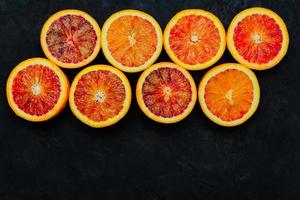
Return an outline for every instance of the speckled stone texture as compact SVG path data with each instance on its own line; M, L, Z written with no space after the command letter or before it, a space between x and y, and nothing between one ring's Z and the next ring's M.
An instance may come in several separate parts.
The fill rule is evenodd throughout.
M177 1L165 0L67 0L0 0L0 161L0 200L91 200L95 199L111 200L185 200L200 199L211 200L216 199L267 200L289 200L300 199L300 50L300 1L292 0L255 1L221 0L208 1L194 0ZM5 83L10 71L16 64L29 57L44 56L39 43L39 36L42 25L49 16L60 9L75 8L91 13L102 27L105 20L114 12L128 8L139 9L150 13L164 28L169 19L178 11L188 8L199 8L209 10L218 16L227 28L233 16L243 9L255 6L262 6L274 10L285 20L290 34L290 47L287 55L276 68L261 72L255 71L261 85L261 102L255 115L244 125L233 128L225 128L215 125L204 116L198 103L189 117L180 123L169 125L157 124L146 117L138 107L134 96L130 110L124 119L114 126L103 129L91 129L75 118L68 107L57 118L45 123L29 123L15 116L8 106L5 93ZM203 75L207 70L191 72L198 86ZM227 50L218 64L226 62L235 62ZM140 73L127 75L134 89ZM80 69L64 70L71 81ZM108 64L101 52L93 64L99 63ZM163 61L170 61L164 50L158 60Z

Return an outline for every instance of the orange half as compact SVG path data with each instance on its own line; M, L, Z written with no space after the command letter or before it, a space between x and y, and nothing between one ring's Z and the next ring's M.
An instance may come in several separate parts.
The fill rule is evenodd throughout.
M32 58L22 62L15 67L10 74L7 81L6 90L7 98L9 105L16 115L29 121L38 122L49 120L61 112L65 106L68 98L69 90L69 82L62 70L53 63L46 59L42 58Z
M252 116L258 107L260 96L260 88L255 74L249 69L239 64L231 63L226 63L215 67L208 71L202 79L199 86L198 95L200 105L205 115L215 123L224 126L236 126L242 124Z
M143 12L136 10L124 10L114 14L107 19L102 28L102 50L107 60L114 66L125 72L138 72L143 70L153 64L160 54L162 47L162 31L157 21L151 16Z
M43 50L47 58L59 66L65 68L78 68L86 65L94 60L98 54L101 46L100 41L101 32L100 28L95 19L94 20L91 16L84 12L79 10L73 10L69 9L60 11L52 15L45 23L42 29L40 37L40 42Z
M218 61L224 53L226 46L226 41L225 30L220 20L213 14L207 11L199 9L189 9L178 12L169 22L164 31L164 47L167 53L172 60L179 65L189 70L200 70L209 67Z
M123 118L129 109L131 101L131 88L128 80L124 74L116 68L106 65L94 65L81 70L74 79L71 86L69 100L70 107L73 113L79 120L88 125L95 128L99 128L113 125Z
M194 107L197 97L197 91L196 86L192 77L189 72L184 69L173 63L167 62L162 62L153 65L144 71L141 75L138 81L136 89L136 96L138 104L143 112L151 119L157 122L164 123L175 123L180 121L187 117L190 113Z
M227 34L227 45L230 52L235 59L240 63L252 69L259 70L263 70L271 68L280 62L287 52L289 41L289 35L284 21L274 12L266 8L254 7L245 10L236 15L229 26Z

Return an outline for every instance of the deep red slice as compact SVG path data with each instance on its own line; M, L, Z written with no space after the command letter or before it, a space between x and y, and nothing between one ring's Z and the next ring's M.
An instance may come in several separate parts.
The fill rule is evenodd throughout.
M23 111L28 114L37 116L41 116L52 110L57 103L60 96L61 88L59 78L57 74L53 70L46 66L39 65L31 65L18 72L13 81L12 89L13 99L16 105Z
M147 108L153 113L158 116L169 118L182 114L186 110L190 103L192 98L192 94L191 85L189 81L182 72L174 68L163 67L155 70L150 73L146 78L143 84L142 88L142 92L143 100Z
M62 16L53 22L50 26L46 36L46 42L49 50L53 57L54 57L61 62L66 63L78 63L86 59L92 55L96 46L97 35L91 23L83 17L78 15L66 15Z

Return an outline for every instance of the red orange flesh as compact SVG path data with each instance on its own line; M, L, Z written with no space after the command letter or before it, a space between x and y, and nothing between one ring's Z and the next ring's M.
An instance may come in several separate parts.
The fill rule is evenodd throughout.
M174 123L179 121L183 119L190 113L193 108L195 104L196 98L196 89L195 84L190 74L184 69L173 63L162 62L164 63L158 63L152 66L145 71L139 78L136 90L136 94L138 103L143 112L150 118L158 122L165 123Z
M213 14L207 11L199 9L189 9L178 12L169 22L164 31L164 46L167 53L172 60L177 64L189 70L200 70L209 67L219 60L224 52L226 46L225 31L221 21Z
M115 116L122 110L125 98L125 88L120 78L111 72L104 70L99 71L92 71L82 76L78 81L74 95L75 103L79 111L90 119L94 121L104 121Z
M10 106L15 113L17 115L29 121L39 122L48 120L60 113L65 106L68 98L69 90L69 83L67 78L61 69L53 63L46 59L42 58L31 58L20 63L13 69L8 78L6 87L7 99Z
M287 52L289 43L289 35L285 24L281 17L274 12L268 9L260 7L254 7L242 11L235 16L229 26L227 34L227 47L234 58L243 65L249 68L257 70L265 70L276 66L283 58Z
M235 46L237 50L242 57L249 62L261 64L266 63L275 58L278 54L281 48L283 37L282 32L279 26L274 19L266 15L258 14L254 14L244 18L244 19L239 22L237 26L234 30L234 40Z
M69 9L60 11L52 15L45 23L41 31L40 40L42 48L45 54L50 60L56 64L61 67L68 68L76 68L81 67L89 63L95 59L100 50L101 32L100 28L96 21L89 15L82 11Z
M147 77L144 82L142 88L142 93L143 99L147 108L153 113L158 116L164 117L168 118L182 114L189 104L191 102L192 96L191 84L190 84L189 80L184 77L183 73L173 68L169 68L161 68L151 72Z
M190 65L201 64L206 62L216 55L220 46L220 36L217 28L214 24L213 21L206 17L202 16L193 15L189 15L181 18L172 28L170 32L169 41L171 49L178 58L183 62Z
M61 92L59 78L54 71L45 66L39 65L31 65L26 68L20 71L15 77L13 81L12 89L13 99L14 101L22 111L31 115L41 116L53 109L57 102L59 98Z
M129 82L125 75L120 71L112 66L104 65L94 65L84 69L78 73L72 83L70 92L69 101L71 109L75 116L84 123L95 128L100 128L112 125L116 123L123 118L129 109L131 101L131 90Z
M59 18L52 23L49 28L47 33L46 40L50 53L60 61L64 63L77 63L81 62L89 57L93 52L96 45L97 37L96 33L92 26L90 22L83 17L78 15L66 15Z

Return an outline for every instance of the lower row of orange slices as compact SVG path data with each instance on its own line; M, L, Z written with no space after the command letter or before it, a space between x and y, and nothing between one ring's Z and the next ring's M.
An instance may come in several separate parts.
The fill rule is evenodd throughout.
M36 122L49 120L63 110L68 99L72 111L79 120L92 127L104 127L112 125L122 119L129 109L132 95L130 84L124 73L113 67L106 65L94 65L86 68L79 72L70 86L67 78L60 68L47 59L41 58L33 58L22 62L14 68L8 79L6 88L9 105L17 115L27 120ZM253 115L258 106L260 95L259 85L255 75L251 70L239 64L231 63L226 63L213 68L206 73L199 84L198 95L200 105L205 115L214 122L223 126L235 126L243 123ZM189 72L176 64L168 62L162 62L153 65L144 71L137 82L136 91L137 102L143 112L152 120L163 123L175 123L187 117L194 108L197 98L197 91L195 83Z

